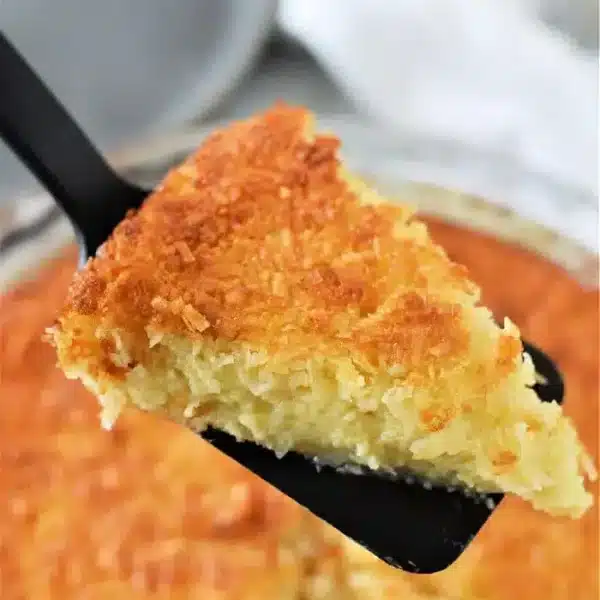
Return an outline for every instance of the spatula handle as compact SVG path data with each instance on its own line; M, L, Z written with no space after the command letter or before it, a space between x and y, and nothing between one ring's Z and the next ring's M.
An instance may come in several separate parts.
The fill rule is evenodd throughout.
M87 251L92 254L106 238L127 210L127 198L138 191L116 175L84 133L8 39L0 31L0 136L52 195L73 223Z

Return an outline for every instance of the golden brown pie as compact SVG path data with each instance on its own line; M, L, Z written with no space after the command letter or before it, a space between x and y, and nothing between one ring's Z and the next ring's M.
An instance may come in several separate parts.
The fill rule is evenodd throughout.
M508 498L459 561L437 576L408 575L392 568L321 523L182 428L135 411L127 411L109 433L98 429L96 401L76 382L68 382L56 367L54 351L40 339L61 305L76 264L76 252L72 250L0 299L0 505L0 597L10 600L122 600L288 600L508 600L524 597L534 600L592 600L598 598L599 537L597 512L590 510L579 520L553 518L514 498ZM558 362L568 384L565 408L598 461L599 303L598 290L585 290L566 272L530 252L456 226L429 221L431 234L481 282L485 300L497 314L509 314L523 325L524 333ZM524 282L519 288L503 284L509 276ZM562 327L548 327L548 322L560 322ZM597 503L597 482L591 486ZM250 495L239 491L248 484Z

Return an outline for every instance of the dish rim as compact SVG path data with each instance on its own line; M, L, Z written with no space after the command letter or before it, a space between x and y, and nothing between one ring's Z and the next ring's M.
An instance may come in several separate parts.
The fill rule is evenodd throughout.
M355 152L353 170L390 196L401 197L415 205L419 212L517 245L563 268L585 288L600 288L600 264L598 254L574 239L521 215L501 202L489 200L477 189L479 184L454 178L452 166L444 165L438 160L427 158L427 152L439 153L440 143L429 140L405 140L403 145L369 125L342 115L324 115L317 118L321 129L333 131L342 138L342 152L356 150L347 140L352 136L377 142L379 155L366 156L368 142L362 156L357 159ZM173 133L152 138L109 156L108 161L126 177L149 184L157 182L166 170L184 158L213 130L223 125L222 120L188 127ZM44 194L35 194L13 201L35 203L46 206L53 215L39 231L0 255L0 294L21 280L29 278L46 262L61 252L74 238L68 221L56 210L50 197ZM412 145L425 158L415 159L398 150ZM452 154L452 160L459 162L470 154L483 156L474 149L464 149L462 158ZM556 184L530 173L529 177L551 188ZM419 175L404 177L398 173L412 169Z

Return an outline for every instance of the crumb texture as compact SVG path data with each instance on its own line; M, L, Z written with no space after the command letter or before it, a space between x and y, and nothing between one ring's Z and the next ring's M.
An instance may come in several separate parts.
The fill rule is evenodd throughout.
M109 427L126 404L161 412L199 431L210 424L283 453L291 449L380 468L408 467L433 479L450 479L484 491L511 491L552 514L578 516L592 503L583 481L595 471L572 426L557 404L541 403L533 391L534 370L529 357L523 357L518 329L508 320L499 327L488 309L479 305L480 292L463 267L450 260L406 204L388 202L344 170L338 156L339 141L333 136L312 134L307 111L280 104L262 114L214 133L185 163L172 171L137 213L131 213L73 282L65 308L52 336L67 375L80 378L102 401L104 422Z

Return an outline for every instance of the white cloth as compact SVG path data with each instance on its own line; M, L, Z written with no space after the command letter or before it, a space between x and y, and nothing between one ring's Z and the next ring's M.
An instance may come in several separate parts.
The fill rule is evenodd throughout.
M588 205L583 207L565 197L565 205L549 207L544 198L532 196L513 207L597 249L598 243L597 199L598 185L598 58L584 53L539 19L540 2L521 0L281 0L278 17L282 29L305 45L358 107L367 111L372 117L401 136L446 140L518 163L523 169L548 177L574 191ZM580 219L570 219L570 210L581 211Z

